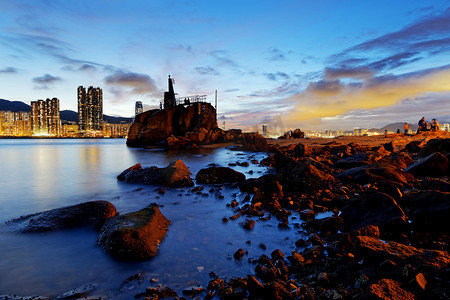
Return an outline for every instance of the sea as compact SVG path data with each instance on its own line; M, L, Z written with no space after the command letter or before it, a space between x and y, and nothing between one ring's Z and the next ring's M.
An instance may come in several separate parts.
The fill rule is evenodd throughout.
M200 285L206 288L208 281L219 275L223 280L254 273L255 261L263 254L269 255L273 250L279 249L288 256L295 248L295 240L306 237L299 228L301 221L295 214L291 216L290 229L280 229L276 217L264 222L254 218L256 224L252 230L246 230L240 224L245 216L224 223L223 218L229 218L235 214L234 208L228 205L235 199L240 205L246 204L245 195L234 185L220 186L205 185L201 193L192 192L192 188L165 188L166 194L157 193L160 186L124 183L117 180L117 175L138 162L144 167L154 166L163 167L180 158L189 168L193 179L199 170L213 163L223 166L233 163L246 161L250 163L249 167L232 166L234 169L245 174L247 178L258 177L272 170L250 161L260 161L266 157L267 153L236 151L226 148L171 151L156 149L128 148L125 139L0 139L0 295L11 294L25 297L35 295L53 298L64 293L88 285L95 287L90 294L112 299L129 299L138 294L144 292L147 287L162 284L169 286L182 296L182 290L189 287ZM139 210L154 202L160 205L160 210L171 222L168 232L159 247L159 254L150 260L140 262L119 261L107 254L96 243L97 232L90 228L79 228L40 233L22 233L6 222L17 217L94 200L106 200L112 203L121 214ZM240 247L247 252L239 261L232 256Z

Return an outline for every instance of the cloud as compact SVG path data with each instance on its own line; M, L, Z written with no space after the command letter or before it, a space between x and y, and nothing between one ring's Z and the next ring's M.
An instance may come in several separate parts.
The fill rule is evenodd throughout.
M0 69L0 73L16 73L19 71L16 68L12 67L7 67L4 69Z
M153 80L149 75L125 71L123 70L116 70L113 74L105 77L104 80L106 84L116 88L122 87L123 88L129 88L133 94L141 95L145 94L149 94L160 93Z
M210 53L212 57L213 57L222 65L226 65L234 68L238 68L239 67L237 63L228 57L228 55L227 51L221 50L215 50Z
M51 85L55 83L63 80L59 77L56 77L49 74L45 74L42 76L33 78L33 82L34 82L38 85L34 88L39 89L48 89L50 84Z
M277 61L286 60L288 55L292 53L292 51L288 51L286 52L276 48L269 48L267 51L267 55L269 55L265 58L270 61Z
M289 80L290 78L290 77L287 73L281 72L277 72L275 73L267 73L263 74L270 80L273 81L277 81L279 79L285 80Z
M333 81L321 81L312 83L304 90L289 98L297 103L293 111L289 113L288 117L290 121L304 121L328 117L332 117L358 109L373 109L393 105L407 98L412 99L433 92L446 92L450 91L450 64L446 66L398 75L388 75L371 78L366 80L361 84L345 84L337 80Z
M195 68L198 73L202 75L219 75L219 72L217 71L213 68L209 66L205 67L197 67Z
M325 79L328 80L335 80L343 78L365 79L370 78L374 76L374 72L368 67L366 66L362 66L364 67L347 67L337 68L329 67L325 68L324 75Z

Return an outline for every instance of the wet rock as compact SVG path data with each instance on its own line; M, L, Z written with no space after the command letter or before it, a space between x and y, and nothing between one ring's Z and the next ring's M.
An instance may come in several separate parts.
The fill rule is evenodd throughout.
M213 166L208 168L202 169L198 172L195 179L197 183L217 184L228 183L241 182L245 180L245 175L241 173L230 168L226 167Z
M98 236L97 241L103 248L107 252L118 259L129 260L145 260L155 256L158 251L158 247L165 235L170 222L160 211L156 203L151 205L139 211L118 216L107 221L101 230Z
M283 260L284 258L284 254L280 251L282 250L277 249L275 250L271 253L271 258L274 260Z
M400 300L413 299L417 299L417 297L412 293L402 288L399 282L391 279L380 279L377 283L373 284L368 288L364 294L363 299L371 300L382 299Z
M275 175L267 174L257 178L251 178L246 180L241 183L240 183L239 187L241 191L249 193L255 193L256 189L262 189L268 185L269 184L277 180L277 178Z
M372 237L364 236L356 236L355 250L359 257L369 261L380 262L388 260L398 263L402 265L409 263L412 265L420 266L426 264L430 267L438 269L447 267L450 263L450 256L447 251L429 250L421 249L391 241L383 241Z
M356 200L344 207L340 216L344 221L343 225L346 230L351 231L370 225L379 226L382 231L404 232L409 230L409 224L406 215L393 198L383 193L368 194L361 200Z
M254 225L255 225L255 221L250 219L246 219L245 221L241 223L241 226L245 229L249 230L253 229Z
M429 191L421 191L409 194L402 199L402 204L407 207L411 217L413 220L414 228L418 231L445 232L449 233L450 223L450 193L431 190Z
M411 165L403 171L413 174L415 176L426 177L424 176L435 177L439 177L444 176L447 172L449 163L447 158L439 152L436 152L426 157Z
M247 151L262 151L264 152L269 150L269 146L268 146L266 138L261 135L262 134L254 133L244 133L243 136L243 143L242 150Z
M192 296L197 295L201 293L206 290L202 287L203 286L197 285L195 286L188 287L184 289L183 289L182 293L186 295L188 295Z
M191 173L188 167L184 164L182 160L178 159L177 161L170 163L166 168L159 168L155 166L144 168L139 164L137 164L123 171L117 178L118 180L132 183L153 184L161 185L169 187L189 187L195 185L190 177Z
M245 251L241 248L237 250L233 255L233 257L237 260L238 260L242 259L243 255L244 257Z
M80 297L86 298L87 295L97 287L94 284L90 283L87 284L81 287L71 290L60 295L55 298L58 299L69 299L82 298Z
M292 295L289 292L284 286L279 283L274 281L266 284L264 284L264 295L268 298L266 299L280 300L293 299Z
M7 223L10 225L16 225L18 230L25 232L39 232L59 230L69 228L85 226L91 226L99 230L107 220L117 215L118 213L113 205L107 201L90 201L71 206L51 210L25 216L12 220Z
M163 284L161 284L154 287L147 287L145 293L141 294L135 296L135 298L142 297L149 297L147 296L155 297L159 297L156 299L163 298L167 298L178 297L178 294L174 290L167 286Z

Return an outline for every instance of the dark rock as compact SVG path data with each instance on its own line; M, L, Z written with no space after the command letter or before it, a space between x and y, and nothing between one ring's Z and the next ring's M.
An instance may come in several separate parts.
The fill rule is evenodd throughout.
M217 125L214 108L210 103L198 102L187 106L179 105L173 108L161 110L151 110L138 115L131 127L128 134L127 145L131 147L141 147L157 145L172 135L181 137L190 132L198 131L203 128L207 130L216 129Z
M371 285L366 291L361 299L374 300L381 299L399 300L414 299L418 298L412 293L402 288L399 282L391 279L381 279L376 283Z
M349 231L355 230L370 225L379 226L384 231L402 232L410 229L406 215L393 198L383 193L368 194L361 200L355 200L343 208L340 216L344 221L344 228Z
M281 300L293 299L292 295L287 291L285 287L279 283L274 281L275 282L271 282L264 285L264 294L266 297L266 299Z
M443 153L441 154L446 155L450 153L450 139L442 139L436 138L438 139L433 139L429 140L427 144L425 145L420 153L421 156L427 156L433 153L438 152Z
M444 176L447 172L449 163L447 158L439 152L436 152L426 157L411 165L403 171L413 174L415 176L426 177L424 176L435 177L439 177Z
M386 182L394 184L402 187L403 186L407 185L407 182L413 180L414 178L411 174L404 172L399 169L389 165L381 164L372 164L346 170L336 175L336 178L340 180L356 182L362 184L367 184L369 183L374 184L378 182Z
M431 190L429 191L422 191L409 194L403 198L401 204L408 208L409 214L413 220L413 223L416 230L420 231L443 232L448 233L450 226L450 193Z
M197 183L219 184L224 183L228 183L241 182L245 180L245 175L239 172L227 167L220 167L215 166L203 169L198 172L195 179Z
M422 149L426 144L425 142L421 141L417 140L419 141L412 141L405 146L404 150L410 153L417 153L421 151Z
M275 250L271 253L271 258L274 260L283 260L284 258L284 254L280 251L282 250L277 249Z
M382 241L372 237L364 236L356 236L355 248L356 252L359 257L369 261L381 262L387 260L391 260L402 265L409 263L412 265L420 266L426 264L430 267L438 269L447 267L450 263L450 256L447 251L429 250L421 249L391 241Z
M293 151L293 156L296 157L302 157L311 155L312 153L311 149L310 148L304 144L300 143L296 145Z
M251 178L244 181L239 185L240 190L244 192L251 193L255 193L256 189L261 189L266 186L270 183L276 181L277 179L276 175L267 174L257 178Z
M387 164L395 167L402 170L413 164L413 160L407 153L403 152L397 152L399 153L394 153L388 156L386 156L379 160L380 165L381 164Z
M255 221L250 219L245 219L245 221L241 223L241 226L245 229L249 230L253 229L254 225L255 225Z
M244 257L245 251L241 248L237 250L233 255L234 258L238 260L242 259L243 255Z
M443 192L450 192L450 183L444 180L440 179L426 179L420 182L420 189L425 190L435 190Z
M39 232L59 230L69 228L84 226L91 226L98 230L99 230L108 219L113 217L118 214L114 205L107 201L90 201L71 206L51 210L25 216L9 221L8 224L16 224L21 232Z
M177 161L170 163L166 168L159 168L155 166L143 169L139 163L123 171L117 178L118 180L133 183L150 184L148 185L155 184L170 187L189 187L195 185L190 177L191 173L188 167L184 164L182 160L178 159Z
M269 150L269 147L267 143L266 138L261 135L257 133L244 133L243 136L243 143L242 150L247 151L262 151L264 152Z
M197 295L201 293L206 290L202 287L203 286L197 285L195 286L188 287L184 289L183 289L182 293L186 295L188 295L192 296Z
M107 221L101 230L98 236L97 241L103 248L107 252L118 259L129 260L145 260L155 256L157 254L158 248L168 229L170 222L160 211L156 203L149 206L139 211L118 216Z
M172 289L165 285L161 284L154 287L147 287L145 293L142 295L138 295L141 296L156 296L159 298L167 298L178 297L178 294Z

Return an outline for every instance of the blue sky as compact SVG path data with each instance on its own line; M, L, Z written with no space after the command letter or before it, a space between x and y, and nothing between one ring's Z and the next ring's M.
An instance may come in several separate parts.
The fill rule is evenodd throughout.
M76 90L79 85L103 87L104 96L104 114L133 116L135 101L142 101L147 108L158 107L167 86L167 74L171 73L175 79L175 91L180 95L207 94L209 101L214 102L214 90L218 90L220 126L224 121L227 128L254 129L281 119L286 128L319 129L351 129L355 127L380 127L391 122L404 121L416 123L421 116L450 121L450 1L208 1L10 1L0 0L0 98L27 102L50 97L59 97L61 109L76 110Z

